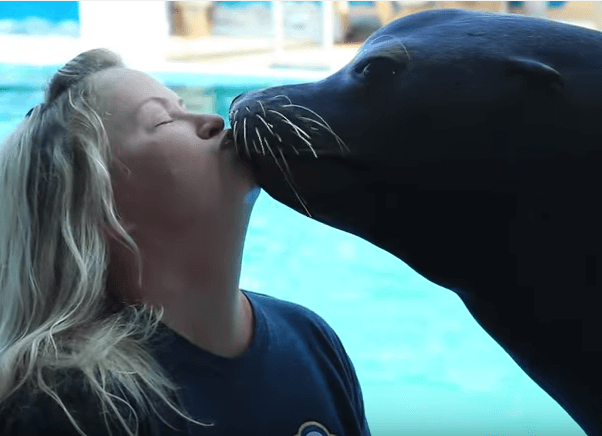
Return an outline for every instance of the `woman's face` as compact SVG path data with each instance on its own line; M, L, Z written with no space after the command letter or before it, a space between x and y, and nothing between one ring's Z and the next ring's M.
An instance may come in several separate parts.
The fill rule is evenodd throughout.
M162 230L181 229L183 225L201 225L208 220L222 220L229 215L240 212L246 195L256 184L249 168L240 161L231 142L225 140L224 120L216 115L193 114L187 111L179 97L171 90L145 73L123 68L115 68L98 73L94 78L99 90L103 121L112 147L114 163L117 169L114 173L112 182L117 206L126 224L150 226Z

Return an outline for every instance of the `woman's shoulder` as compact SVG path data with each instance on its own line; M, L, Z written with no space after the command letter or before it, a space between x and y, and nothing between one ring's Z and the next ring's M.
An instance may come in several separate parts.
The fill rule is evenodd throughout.
M312 310L299 304L283 300L267 295L255 292L243 291L248 297L253 307L254 311L260 310L264 316L268 319L270 324L276 327L274 330L287 331L294 330L308 340L315 341L326 342L339 353L345 354L344 349L339 337L331 326L319 315Z
M269 315L273 322L273 317L281 317L289 321L293 320L307 323L308 322L318 324L330 330L332 329L323 318L310 309L302 305L257 292L245 291L244 292L251 302L254 309L260 309L265 313Z
M346 385L355 404L363 411L363 402L358 379L353 365L339 337L332 327L320 316L311 310L301 305L254 292L243 291L249 298L254 308L262 311L270 328L271 335L282 336L287 344L287 350L291 350L291 343L300 344L298 349L305 351L300 358L306 359L328 359L333 365L320 366L322 368L329 367L339 372Z

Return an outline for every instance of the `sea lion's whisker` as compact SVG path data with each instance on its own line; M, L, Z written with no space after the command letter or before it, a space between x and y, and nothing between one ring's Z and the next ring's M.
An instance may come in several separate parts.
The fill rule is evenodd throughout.
M372 45L381 38L388 36L389 35L379 35L379 36L367 42L366 41L366 45Z
M349 149L339 136L327 125L325 125L313 119L305 117L299 117L299 119L312 122L317 124L333 135L338 144L342 151L344 152L343 147L348 151L350 150Z
M245 118L244 117L243 126L243 133L244 141L248 157L250 158L251 156L250 150L248 145L247 134L246 123L247 119Z
M234 143L237 151L238 151L237 140L237 126L238 122L236 120L233 127L233 131Z
M298 132L303 134L304 136L305 134L306 139L310 139L312 137L305 132L299 127L294 124L284 115L279 112L272 110L268 110L280 116L290 125Z
M276 135L275 134L268 124L260 115L256 115L259 120L263 122L266 127L272 135Z
M265 110L261 102L259 100L258 103L261 107L264 117L266 116Z
M274 161L282 173L285 177L285 179L288 179L288 175L284 170L278 161L278 160L274 154L270 147L268 147L268 150L272 156L274 160Z
M347 150L349 151L348 149L342 140L338 136L324 119L318 114L314 111L304 106L291 104L292 105L287 105L282 107L295 107L300 108L306 110L314 115L321 120L325 127L326 128L331 132L340 143L344 145Z
M411 57L405 46L401 41L399 38L394 35L384 34L386 35L381 35L377 37L370 41L367 45L374 45L379 39L384 38L389 38L394 40L398 42L401 46L405 53L408 58L408 61L411 61Z
M301 140L308 146L316 158L318 158L317 154L313 148L310 142L304 138L300 135L302 133L308 137L309 139L309 136L301 129L299 127L295 125L283 115L275 111L271 111L279 115L284 119L286 123L290 125L298 135Z
M309 142L307 144L310 149L317 160L318 156L314 149Z
M301 205L307 216L311 218L312 216L307 207L306 208L306 203L299 194L291 181L290 182L289 176L284 170L279 163L276 157L268 146L268 150L271 152L275 162L278 167L281 171L284 177L285 181Z
M286 167L288 173L291 174L292 174L289 167L285 157L283 153L281 148L280 147L276 147L278 151L282 158L282 160L284 164ZM267 143L267 140L266 141Z
M289 146L292 148L297 155L301 155L300 154L298 150L294 145L290 144ZM280 143L284 143L283 142L282 138L278 134L274 132L274 136L277 138Z
M289 104L292 104L292 100L291 102L290 98L285 95L275 95L277 96L273 96L275 97L273 98L282 97L288 100Z
M262 139L258 129L259 128L255 127L255 130L259 140L261 147L262 151L262 155L266 156L265 155L265 152Z
M287 176L285 176L285 181L288 185L303 208L305 212L309 218L312 218L312 216L307 207L306 208L306 203L298 193L296 189L291 182Z
M288 163L284 162L286 166L288 171L285 171L281 166L278 160L269 144L266 139L266 146L271 155L285 177L289 177L293 175L290 173L290 169L287 164Z
M313 148L310 142L304 138L299 134L301 131L300 129L296 129L294 132L308 147L312 152L316 159L318 156L314 149ZM297 154L299 154L298 151L296 150L294 151L297 151ZM294 124L293 127L295 127Z
M299 134L297 130L293 130L292 133L294 135L300 139L300 140L306 142L304 143L309 144L309 142ZM280 141L280 143L283 143L283 141ZM310 146L311 148L311 145Z
M402 47L408 58L408 61L411 61L411 57L405 46L399 39L400 38L395 37L395 38L399 43Z

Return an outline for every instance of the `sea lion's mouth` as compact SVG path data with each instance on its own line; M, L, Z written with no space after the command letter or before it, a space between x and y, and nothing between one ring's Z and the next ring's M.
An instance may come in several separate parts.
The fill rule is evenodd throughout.
M220 143L219 149L221 150L234 147L235 145L234 137L233 133L231 129L227 129Z

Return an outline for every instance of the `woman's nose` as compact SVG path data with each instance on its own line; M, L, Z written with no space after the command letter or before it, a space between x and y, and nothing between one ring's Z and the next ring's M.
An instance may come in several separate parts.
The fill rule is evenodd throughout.
M197 133L199 137L206 140L211 138L219 134L223 131L225 123L222 117L215 115L200 115L198 120Z

